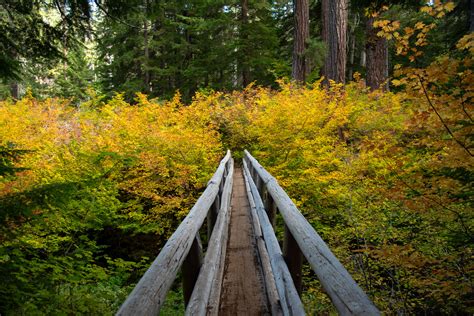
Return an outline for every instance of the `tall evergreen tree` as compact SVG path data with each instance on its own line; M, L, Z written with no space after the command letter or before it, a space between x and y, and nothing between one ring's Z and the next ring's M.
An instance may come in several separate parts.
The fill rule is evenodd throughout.
M255 80L258 84L269 85L273 85L275 78L272 73L273 68L277 58L277 53L278 39L272 15L272 8L270 2L263 0L242 0L240 4L241 8L240 24L236 59L238 62L242 85L244 87Z
M388 89L388 74L389 70L388 59L388 43L386 38L378 36L379 29L374 27L373 25L375 18L371 16L366 20L366 52L367 56L366 67L366 83L372 90L380 88Z
M167 98L179 90L185 100L189 100L197 90L208 88L222 90L228 90L243 87L254 81L263 85L273 85L275 78L272 71L277 57L277 35L269 2L261 0L250 0L240 1L225 5L219 0L207 1L202 0L157 2L146 0L136 0L135 5L130 5L123 12L116 12L112 10L103 16L99 28L100 34L99 49L101 53L101 75L106 92L125 91L129 100L133 98L135 92L140 91L156 96Z
M322 18L323 28L322 37L327 46L327 54L323 68L322 73L325 77L326 81L331 80L342 83L345 83L345 78L347 54L346 46L347 30L347 0L322 0Z
M45 63L65 57L62 49L64 41L71 42L76 41L78 35L83 36L90 31L89 24L91 16L91 8L88 0L50 1L38 0L36 1L0 1L0 8L0 62L0 79L5 82L9 82L11 87L11 93L14 98L18 98L18 82L25 74L21 72L25 61L33 62L37 64ZM58 15L58 19L47 19L44 13L53 10ZM63 31L66 26L69 32Z
M308 0L294 0L294 35L292 71L292 78L298 81L304 81L309 73L309 62L306 56L307 52L307 48L310 36L309 31L309 5Z

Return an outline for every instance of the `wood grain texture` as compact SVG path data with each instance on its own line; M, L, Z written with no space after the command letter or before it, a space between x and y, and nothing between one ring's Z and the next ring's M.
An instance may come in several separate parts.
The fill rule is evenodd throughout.
M263 236L270 261L278 294L280 299L283 315L304 315L304 308L296 289L287 266L283 258L282 252L272 226L266 212L257 188L250 175L247 164L244 160L244 175L252 197L260 224Z
M234 174L234 180L231 207L232 208L226 254L225 257L225 269L222 283L218 315L257 315L261 316L270 315L266 292L264 277L261 265L258 259L258 248L255 240L251 217L251 210L248 196L246 190L242 169L236 166Z
M258 249L258 256L263 273L265 284L265 290L271 313L271 315L276 316L283 315L283 311L281 305L278 290L276 286L275 279L269 257L259 219L257 214L256 207L247 179L244 179L250 206L252 223L254 232L254 237L256 241Z
M220 192L216 197L214 202L211 207L207 215L207 236L208 240L210 239L217 217L220 207Z
M307 54L308 45L310 36L309 25L309 0L293 0L294 24L294 38L292 62L292 79L303 83L310 72L310 63Z
M205 315L213 310L218 309L219 301L213 300L210 306L211 293L213 297L219 296L223 269L224 268L222 259L225 255L227 243L229 220L230 222L230 206L232 190L234 166L231 158L229 171L225 182L222 194L221 206L208 246L203 265L190 300L186 309L186 315Z
M227 164L231 158L230 150L226 155L221 162L217 170L209 182L206 189L192 208L187 216L182 222L170 238L156 258L118 311L116 315L157 315L174 280L193 243L196 235L203 223L211 206L215 199L218 193L220 184Z
M299 246L303 254L310 264L340 315L381 315L378 310L368 297L356 283L348 272L330 250L322 239L299 211L295 205L273 177L268 173L248 151L245 151L245 158L250 168L255 170L259 177L266 183L267 189L281 213L286 224Z
M346 64L347 56L346 48L347 34L348 0L322 0L322 38L327 48L327 52L324 64L322 70L322 74L325 78L323 83L328 84L329 80L333 80L337 83L345 83Z

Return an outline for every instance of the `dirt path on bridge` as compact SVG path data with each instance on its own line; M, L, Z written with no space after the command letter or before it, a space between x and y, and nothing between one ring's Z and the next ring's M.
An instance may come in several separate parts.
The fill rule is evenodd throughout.
M250 208L241 167L236 167L234 173L232 200L232 208L229 232L229 237L226 254L224 275L221 293L219 311L219 315L270 315L266 296L262 272L257 259L257 248L253 236L253 230L251 222Z

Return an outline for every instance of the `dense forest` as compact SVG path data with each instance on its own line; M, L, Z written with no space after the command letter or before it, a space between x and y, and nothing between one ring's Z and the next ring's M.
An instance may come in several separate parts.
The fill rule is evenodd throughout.
M156 1L152 0L0 0L0 315L61 315L80 314L113 315L197 199L228 148L239 158L247 148L275 177L346 268L385 315L472 315L474 311L474 214L473 210L474 136L474 0L432 1L336 0L231 0ZM309 267L304 268L302 300L309 315L336 313ZM178 279L162 311L163 315L182 315L184 307Z

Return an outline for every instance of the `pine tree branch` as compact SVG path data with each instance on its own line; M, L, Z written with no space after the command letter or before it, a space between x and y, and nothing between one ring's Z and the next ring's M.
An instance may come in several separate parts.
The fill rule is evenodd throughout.
M94 2L101 11L108 17L113 20L114 20L119 23L135 29L139 30L143 29L141 27L134 25L130 24L127 22L112 15L100 4L98 0L94 0Z

